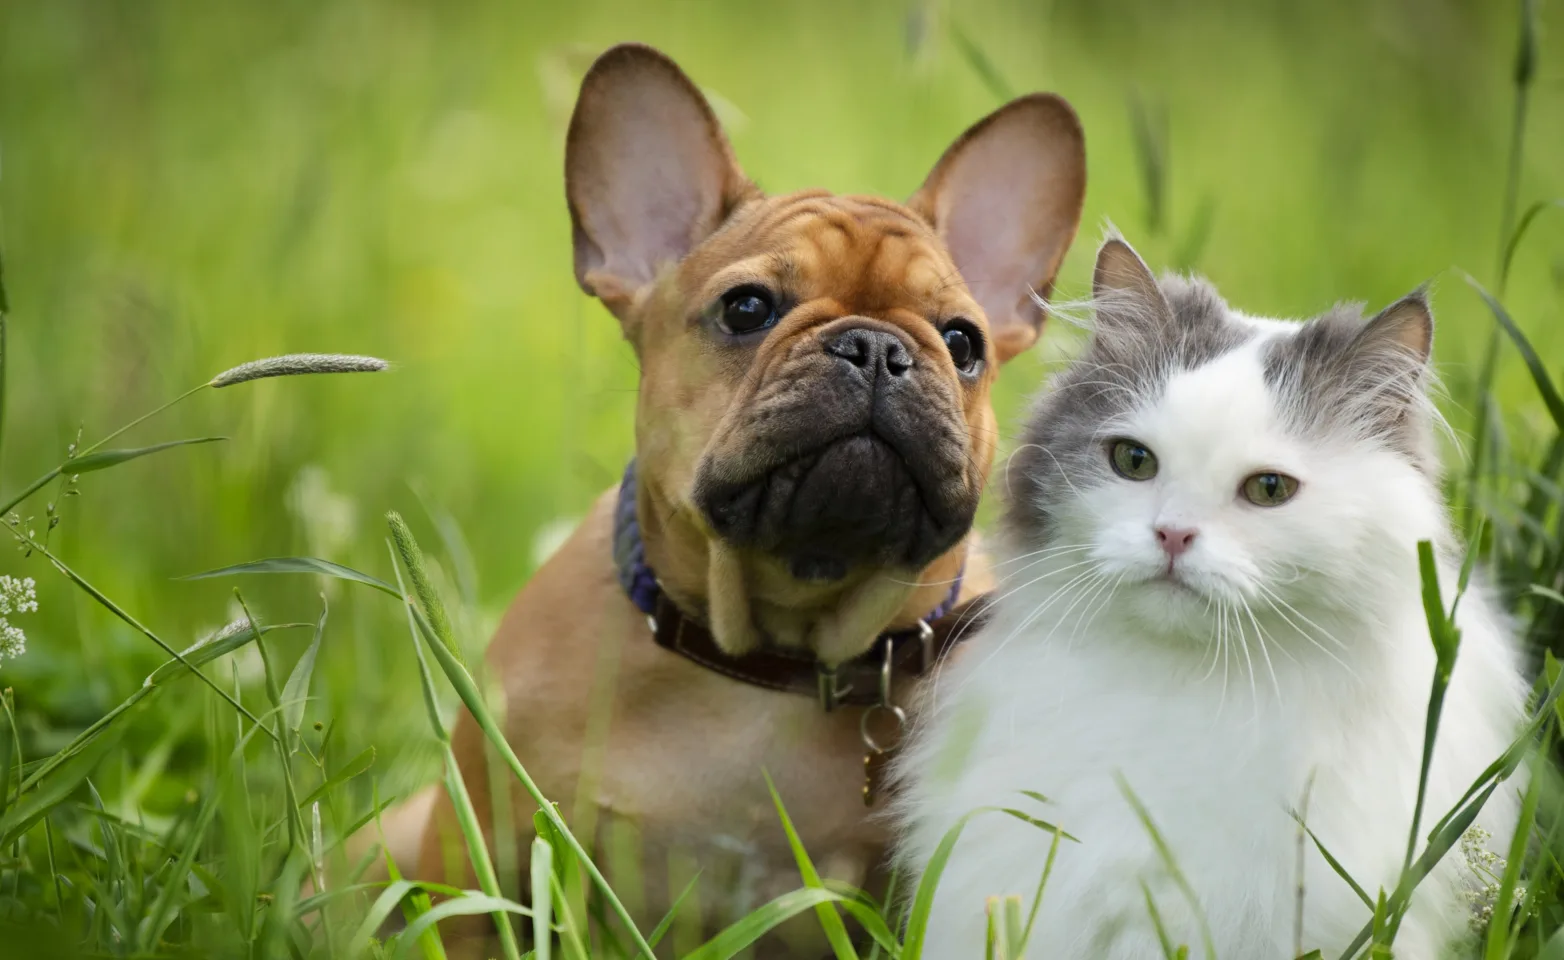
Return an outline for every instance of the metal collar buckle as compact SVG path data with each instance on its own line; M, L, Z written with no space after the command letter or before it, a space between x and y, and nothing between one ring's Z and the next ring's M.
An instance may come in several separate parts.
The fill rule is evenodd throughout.
M817 690L820 706L824 712L832 712L852 691L852 685L842 685L836 668L816 662Z

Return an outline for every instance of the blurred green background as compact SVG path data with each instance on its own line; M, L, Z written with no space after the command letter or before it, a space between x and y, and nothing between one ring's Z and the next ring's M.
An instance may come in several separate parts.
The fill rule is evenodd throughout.
M561 175L564 130L579 79L593 55L617 40L643 40L671 53L713 97L746 170L771 192L816 187L906 197L952 138L1014 91L1057 89L1074 103L1087 129L1090 183L1081 237L1065 266L1059 294L1082 297L1094 242L1109 219L1157 266L1197 268L1247 312L1302 317L1349 298L1382 304L1430 278L1436 282L1437 358L1451 395L1445 409L1460 434L1472 423L1468 389L1493 323L1460 271L1493 284L1510 124L1518 3L1426 0L873 3L857 0L772 3L276 2L244 4L0 1L0 220L12 312L1 488L13 491L59 461L80 427L90 441L234 363L293 350L368 353L395 361L391 375L267 381L200 395L126 438L131 445L184 436L227 434L227 444L173 452L82 479L80 496L66 500L50 548L177 645L231 619L232 582L176 582L176 576L267 555L314 554L388 576L382 512L401 509L437 560L473 647L552 542L619 473L630 451L637 366L608 314L574 285ZM381 744L377 771L392 790L429 770L405 623L386 599L298 578L242 584L263 619L313 620L324 588L333 607L311 715L335 718L348 745ZM0 672L19 695L28 757L53 749L136 687L162 656L73 590L38 558L5 551L0 572L37 577L41 613L21 618L31 649ZM165 810L186 789L172 772L199 762L198 710L165 709L139 718L114 791L121 809ZM1506 300L1557 377L1564 373L1564 216L1543 216L1517 257ZM1557 8L1543 7L1539 65L1518 192L1520 203L1564 194L1564 54ZM1007 368L997 402L1010 425L1070 338L1059 324L1038 353ZM1519 362L1507 351L1500 388L1518 445L1542 415ZM277 641L290 664L305 635ZM256 663L240 659L241 682L255 683Z

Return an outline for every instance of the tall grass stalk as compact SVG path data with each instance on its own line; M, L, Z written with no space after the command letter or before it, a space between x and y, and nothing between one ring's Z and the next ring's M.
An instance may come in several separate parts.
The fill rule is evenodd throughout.
M412 612L419 632L459 696L485 735L537 805L540 811L590 876L594 885L624 926L638 952L648 960L656 960L654 952L638 929L633 919L596 865L566 824L555 806L543 795L510 746L485 703L475 681L457 655L453 638L439 636L423 612L408 596L404 601ZM409 530L399 516L393 513L387 517L394 538L404 537L406 549L398 551L404 563L422 564L421 554ZM420 576L428 575L420 569Z
M455 811L459 829L466 843L468 855L480 888L486 895L498 899L503 898L480 822L453 751L449 733L440 717L432 679L418 643L418 630L414 618L411 598L406 603L408 625L418 665L421 685L431 727L440 745L443 764L443 783ZM448 632L449 624L438 596L429 585L421 562L422 556L400 516L394 513L388 516L397 552L406 564L410 560L418 566L418 575L413 577L416 586L421 580L428 592L419 598L424 604L433 604ZM492 915L505 960L520 960L520 948L509 914L504 910L497 910ZM401 570L397 569L398 587L405 590ZM455 639L448 634L446 640L454 649Z
M292 771L293 746L284 718L284 706L272 659L268 652L258 623L241 593L235 588L234 596L245 617L263 666L266 695L272 706L272 722L275 728L272 737L278 753L284 781L290 849L301 851L305 849L306 835L297 788ZM324 887L324 878L316 876L317 886Z
M1493 281L1498 299L1502 301L1505 295L1513 246L1519 239L1514 236L1531 88L1535 79L1537 64L1537 0L1519 0L1520 19L1517 45L1512 69L1513 99L1504 191L1501 204ZM1493 411L1492 391L1501 341L1500 330L1490 331L1476 385L1477 408L1462 514L1463 529L1471 529L1489 441L1489 425Z
M1424 540L1418 543L1417 550L1425 617L1436 656L1436 667L1425 717L1425 730L1416 796L1402 870L1410 868L1416 849L1426 797L1427 786L1444 700L1452 675L1460 643L1460 633L1449 617L1443 604L1432 542Z
M8 329L9 302L5 284L3 247L0 247L0 455L3 455L3 448L6 406L6 383L9 360ZM0 458L2 464L4 458ZM0 513L6 512L0 509Z

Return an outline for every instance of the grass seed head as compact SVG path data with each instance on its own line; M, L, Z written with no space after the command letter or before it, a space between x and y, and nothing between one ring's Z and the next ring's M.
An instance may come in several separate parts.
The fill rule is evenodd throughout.
M209 382L212 387L220 388L259 379L299 375L364 372L377 372L387 370L390 364L382 359L360 355L301 353L273 357L247 362L220 373Z

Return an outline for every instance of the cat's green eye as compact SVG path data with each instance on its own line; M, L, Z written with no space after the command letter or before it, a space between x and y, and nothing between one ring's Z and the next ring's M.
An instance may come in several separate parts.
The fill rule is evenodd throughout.
M1241 491L1245 499L1258 506L1268 507L1277 506L1287 501L1296 493L1298 482L1295 478L1277 472L1263 472L1248 477L1243 483Z
M1133 440L1121 439L1113 442L1109 451L1109 458L1115 472L1127 479L1139 481L1149 480L1155 476L1158 470L1156 457L1147 447Z

